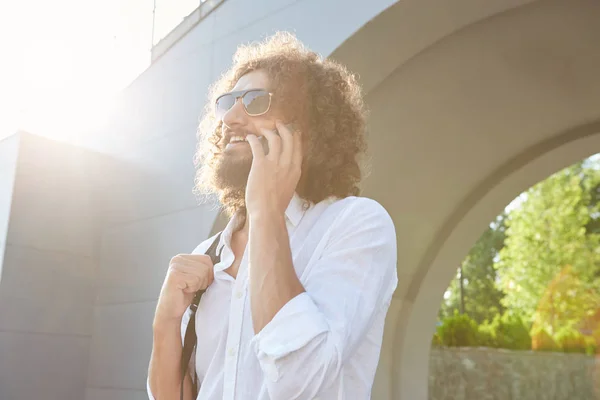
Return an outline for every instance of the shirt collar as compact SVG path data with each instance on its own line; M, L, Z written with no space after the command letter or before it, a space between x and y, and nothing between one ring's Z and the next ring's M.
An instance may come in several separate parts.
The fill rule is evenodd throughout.
M295 193L291 200L285 212L287 218L294 227L297 226L307 210L310 208L310 203L307 201L299 197L297 193Z
M310 208L310 202L304 200L295 192L285 212L286 217L295 228L297 226L307 210ZM226 238L230 238L234 230L238 228L238 225L242 223L242 216L236 213L227 225L223 233Z
M295 192L285 212L286 219L291 223L294 228L297 226L306 212L311 207L311 203L299 197ZM230 220L223 231L218 248L220 253L225 245L226 246L231 249L231 239L234 230L238 229L239 225L243 222L242 216L237 212Z

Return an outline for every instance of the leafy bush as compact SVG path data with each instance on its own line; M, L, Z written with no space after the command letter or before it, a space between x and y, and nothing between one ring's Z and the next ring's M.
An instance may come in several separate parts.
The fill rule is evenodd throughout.
M496 335L497 324L496 322L497 318L495 317L491 323L486 320L479 327L479 336L478 341L480 346L484 347L488 347L495 348L499 347Z
M445 318L437 329L437 334L442 345L450 347L465 347L478 346L479 342L479 333L477 323L467 315L460 315L456 310L453 316Z
M500 347L515 350L530 350L532 346L532 339L528 328L519 315L509 313L505 313L500 320L500 325L497 331L497 335Z
M502 316L498 315L490 322L487 321L479 327L483 346L509 349L516 350L527 350L531 349L531 345L532 339L524 322L518 315L506 312Z
M585 338L586 342L586 354L589 355L596 355L600 349L598 349L597 343L595 338L593 337L587 337Z
M431 340L432 346L463 347L488 347L515 350L530 350L556 352L579 353L591 355L599 354L600 328L591 336L582 335L579 331L570 327L564 327L552 337L547 330L538 326L533 328L530 332L520 316L514 313L506 312L501 316L497 314L491 322L485 321L480 326L471 318L467 315L462 315L455 311L453 315L442 320Z
M562 351L560 347L548 332L543 328L538 328L531 332L532 340L532 349L538 351L548 351L555 352Z
M586 347L586 354L589 355L596 355L600 354L600 327L598 327L592 334L591 336L587 336L585 337Z
M566 327L558 331L555 337L558 346L562 349L563 352L570 353L586 353L588 347L588 343L584 335L574 329L570 327Z

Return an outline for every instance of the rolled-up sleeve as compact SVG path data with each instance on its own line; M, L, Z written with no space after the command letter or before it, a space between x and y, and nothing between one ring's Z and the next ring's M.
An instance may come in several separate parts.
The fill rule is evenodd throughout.
M344 364L354 353L372 327L377 326L376 335L383 335L383 326L373 324L380 313L386 313L397 284L396 260L396 236L393 223L385 209L376 202L368 199L359 199L345 209L332 227L326 246L318 260L308 265L307 269L300 278L306 291L286 303L268 324L253 337L251 345L255 352L265 376L270 398L313 399L337 379Z

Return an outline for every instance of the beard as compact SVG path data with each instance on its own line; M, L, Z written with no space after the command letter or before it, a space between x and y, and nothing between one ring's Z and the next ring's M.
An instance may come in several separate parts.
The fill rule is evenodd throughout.
M245 148L235 149L230 152L225 150L216 161L214 172L214 180L217 188L221 190L238 191L245 193L247 183L252 164L253 158L252 151L247 143ZM268 142L262 135L257 138L262 146L265 156L269 154Z
M245 212L245 195L248 179L252 165L253 155L249 145L237 144L234 148L228 149L226 143L219 146L221 151L216 154L213 153L206 164L197 171L197 193L204 195L208 195L217 194L222 207L232 216L239 211ZM269 152L268 142L260 135L259 140L266 156Z
M220 155L213 165L212 178L214 186L220 193L221 202L225 203L227 208L238 210L245 207L245 193L253 157L249 148L247 153L229 152L225 151Z

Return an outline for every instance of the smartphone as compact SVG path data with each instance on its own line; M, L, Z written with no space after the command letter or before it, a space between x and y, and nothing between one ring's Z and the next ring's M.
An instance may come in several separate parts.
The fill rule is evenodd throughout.
M261 141L265 155L269 155L269 150L268 141L265 136L260 136L259 138ZM290 131L293 134L295 130L295 126L294 123L287 123L289 124L285 124L285 125ZM277 129L275 128L274 127L274 132L278 135L280 135Z

